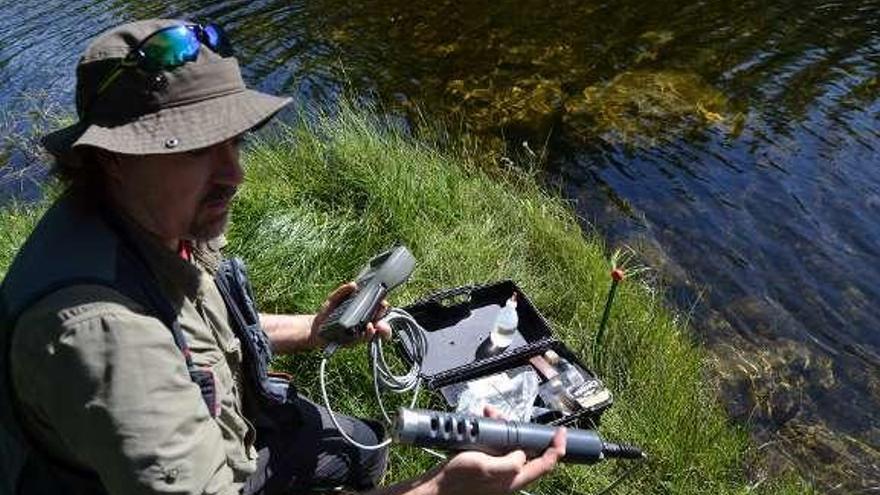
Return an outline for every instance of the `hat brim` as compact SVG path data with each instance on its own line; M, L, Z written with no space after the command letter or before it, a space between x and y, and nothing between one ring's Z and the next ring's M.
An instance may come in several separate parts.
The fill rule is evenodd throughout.
M56 156L62 156L70 152L72 145L76 142L86 129L88 125L80 121L71 125L52 132L42 137L40 141L44 148L52 154Z
M57 157L81 147L90 146L125 154L164 154L182 152L208 147L239 135L264 123L290 102L291 98L274 96L251 90L250 89L186 105L165 108L118 125L86 124L80 122L47 135L42 140L43 146Z

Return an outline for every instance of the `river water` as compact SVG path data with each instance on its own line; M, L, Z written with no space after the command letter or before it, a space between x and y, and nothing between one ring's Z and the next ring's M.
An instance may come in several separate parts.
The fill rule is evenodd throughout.
M686 314L714 357L716 374L733 417L749 424L768 460L755 470L793 464L829 492L841 493L880 488L880 173L880 3L876 0L689 1L675 0L469 2L284 0L201 2L3 0L0 9L0 125L5 139L0 157L0 200L34 197L40 169L24 168L34 160L29 130L51 126L53 116L71 112L74 63L90 38L119 22L149 17L184 17L221 22L232 35L249 84L266 91L294 95L300 104L332 104L344 90L377 97L392 111L450 116L497 151L503 142L523 156L543 153L547 180L570 199L585 223L601 230L613 245L633 245L670 289L670 297Z

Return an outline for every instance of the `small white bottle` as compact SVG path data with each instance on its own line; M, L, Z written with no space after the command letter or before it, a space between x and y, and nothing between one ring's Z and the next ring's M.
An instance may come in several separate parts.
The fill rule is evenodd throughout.
M511 343L518 326L518 316L516 310L517 305L516 298L515 292L501 309L494 322L490 337L492 348L502 350L508 347Z

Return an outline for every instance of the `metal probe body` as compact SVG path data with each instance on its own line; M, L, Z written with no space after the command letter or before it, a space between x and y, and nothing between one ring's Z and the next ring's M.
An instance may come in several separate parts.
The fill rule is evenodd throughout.
M451 450L475 450L494 455L502 455L521 448L529 457L539 456L550 444L557 428L552 426L503 420L422 409L399 408L393 435L400 443ZM568 463L591 464L610 457L637 459L645 457L641 450L631 446L604 442L595 431L568 428L567 433L566 454L561 460Z

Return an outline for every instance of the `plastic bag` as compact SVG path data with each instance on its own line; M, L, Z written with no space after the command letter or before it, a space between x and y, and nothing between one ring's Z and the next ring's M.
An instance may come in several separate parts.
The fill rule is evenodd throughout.
M531 420L533 405L538 394L538 389L540 381L537 373L532 370L527 370L516 375L512 378L506 373L500 373L469 382L459 397L456 412L479 416L483 416L484 406L488 404L498 409L503 419L526 422Z

